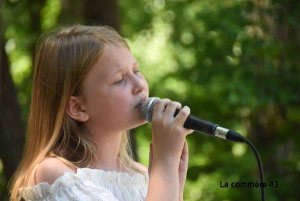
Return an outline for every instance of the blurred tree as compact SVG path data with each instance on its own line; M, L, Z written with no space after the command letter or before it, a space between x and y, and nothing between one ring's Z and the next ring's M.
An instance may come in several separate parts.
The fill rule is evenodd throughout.
M34 44L42 31L46 31L60 25L73 24L77 22L93 24L109 24L119 31L127 38L134 56L138 59L141 70L145 75L149 84L151 96L167 97L179 101L184 105L189 105L194 115L216 122L222 126L231 128L243 134L253 142L261 155L265 170L266 182L278 181L279 188L268 186L266 190L266 199L275 201L284 200L294 201L300 199L298 194L300 171L300 138L297 132L300 126L299 83L300 60L298 54L300 44L299 39L300 26L299 21L300 5L297 0L253 0L249 1L229 0L190 0L167 1L163 0L94 1L70 0L21 1L11 0L1 7L3 14L3 38L2 52L4 45L7 55L2 55L1 63L5 56L9 57L10 69L18 94L17 98L23 112L23 120L27 120L30 95L27 91L31 78ZM190 159L187 183L185 189L185 200L193 201L198 200L260 200L260 191L256 188L220 188L220 182L255 182L259 179L256 161L253 153L245 144L233 143L195 133L187 137L190 149ZM135 130L138 141L138 152L140 160L147 166L151 127L147 125ZM0 94L2 107L3 80L10 77L3 78L3 64L1 64L1 79ZM1 126L8 123L0 111ZM10 150L14 146L6 147Z
M291 183L297 183L300 178L299 169L294 161L299 161L300 153L299 145L300 143L300 137L293 134L300 129L300 107L299 102L300 98L299 91L299 86L300 82L298 76L300 72L300 60L296 52L300 51L300 40L298 34L300 30L300 23L296 20L300 17L299 13L300 5L298 1L292 0L286 1L276 0L272 2L266 1L253 1L253 6L249 16L251 24L254 29L254 38L256 38L258 47L261 47L261 51L249 53L249 58L256 58L257 68L255 74L259 78L257 95L261 96L262 106L250 115L247 123L250 136L260 149L264 150L267 145L270 149L262 153L265 160L265 170L267 174L267 179L270 181L277 177L281 185L281 191L273 191L274 195L280 200L300 200L300 195L296 193L299 185L290 186Z
M24 126L21 117L21 110L19 105L17 101L17 94L12 80L9 71L9 65L7 56L5 50L3 38L2 25L2 17L0 20L0 49L0 89L0 158L4 166L4 173L6 178L5 180L9 179L13 175L14 171L18 164L21 157L22 150L23 146ZM5 185L2 186L2 181L1 183L1 190L5 192ZM0 197L1 199L3 195L1 192ZM1 3L0 6L1 9Z
M1 5L1 37L0 41L1 49L1 70L0 101L1 99L0 108L0 128L1 132L0 139L0 156L3 163L3 168L6 182L11 178L19 163L22 154L24 141L25 129L24 123L22 120L21 109L18 102L17 94L10 72L10 63L7 54L5 50L10 49L9 45L7 35L13 34L15 40L17 35L14 35L18 29L22 30L19 36L23 33L31 36L27 38L27 50L33 58L34 52L34 43L30 40L35 33L40 32L40 29L36 21L24 21L27 23L22 23L24 19L19 19L14 16L23 16L25 11L29 18L34 19L38 19L39 14L39 10L42 7L43 1L34 1L36 2L23 1L18 5L15 7L14 3L6 1L4 5ZM7 193L1 193L1 197L3 200L7 197ZM31 3L33 3L29 10L26 10ZM24 81L30 79L28 75ZM8 9L12 12L7 13ZM21 89L20 84L17 88ZM6 192L6 188L2 191ZM6 21L9 20L9 25ZM20 4L23 4L21 8Z
M117 0L108 1L102 0L86 0L88 1L77 0L73 1L69 0L61 0L61 11L59 15L58 25L63 25L79 23L94 25L107 25L112 27L119 32L120 29L120 19L119 8Z
M299 3L292 1L275 0L251 1L220 1L216 0L188 1L172 1L156 0L122 2L123 18L122 29L131 42L133 50L150 85L150 95L171 98L191 107L193 114L218 123L223 126L231 128L243 134L253 142L261 155L265 169L266 182L278 181L280 188L275 188L270 186L266 188L267 198L271 200L298 200L297 193L299 174L299 137L294 135L295 131L299 130L300 123L299 86L300 82L298 78L300 68L298 55L299 47ZM224 199L235 200L245 199L246 194L248 200L260 200L260 189L254 188L220 188L219 181L236 182L254 182L259 180L257 165L254 155L250 149L244 144L226 142L196 133L187 137L190 146L190 163L185 194L186 200L220 200ZM147 142L151 141L150 126L139 128L138 133L139 154L146 159ZM289 183L295 184L292 188ZM142 161L147 164L147 159Z

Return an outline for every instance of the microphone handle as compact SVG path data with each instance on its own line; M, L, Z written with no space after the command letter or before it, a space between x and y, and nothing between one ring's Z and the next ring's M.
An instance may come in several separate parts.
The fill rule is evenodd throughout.
M193 115L189 115L186 120L183 126L188 129L192 129L192 130L200 132L206 134L210 135L215 136L215 131L218 126L219 125L202 119L194 116ZM174 115L174 117L176 117L180 111L180 110L177 109Z
M191 129L195 131L209 135L218 137L227 140L235 142L245 142L245 138L243 136L236 132L232 130L225 128L221 127L217 124L210 122L194 116L193 115L189 115L186 120L183 126L185 127L183 128ZM180 110L177 109L174 115L174 117L176 117L180 111Z

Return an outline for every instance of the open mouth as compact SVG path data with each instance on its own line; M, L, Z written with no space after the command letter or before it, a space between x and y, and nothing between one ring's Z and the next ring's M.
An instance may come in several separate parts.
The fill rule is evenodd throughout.
M147 98L145 98L135 107L137 108L141 108L142 105Z

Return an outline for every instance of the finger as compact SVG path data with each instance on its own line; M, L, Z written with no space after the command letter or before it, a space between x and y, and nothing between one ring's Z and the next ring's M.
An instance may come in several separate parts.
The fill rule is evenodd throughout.
M188 156L188 152L189 153L187 140L185 140L184 144L183 153L187 154Z
M188 154L188 150L187 141L185 140L182 151L181 158L183 159L184 157L185 159Z
M152 165L153 154L152 143L150 143L150 146L149 159L148 174L150 178L151 169Z
M188 160L189 156L188 151L188 145L186 140L185 140L182 151L180 159L181 163L180 161L179 171L181 171L185 172L187 170L188 164Z
M170 104L171 100L167 99L161 99L157 101L156 102L153 109L153 115L152 115L154 119L161 118L162 114L164 113L165 109L169 102Z
M165 112L164 110L164 115L172 117L174 117L174 116L176 109L180 110L182 108L181 103L177 102L170 102L166 107Z
M188 106L184 106L180 111L177 116L176 116L174 121L180 125L184 125L184 121L185 122L187 118L190 113L190 108ZM187 131L190 129L186 129Z

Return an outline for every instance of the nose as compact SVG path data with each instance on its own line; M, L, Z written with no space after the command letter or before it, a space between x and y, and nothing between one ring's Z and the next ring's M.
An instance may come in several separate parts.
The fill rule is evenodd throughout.
M145 89L145 87L147 84L145 79L142 75L141 77L135 75L133 79L133 94L137 94L141 92Z

